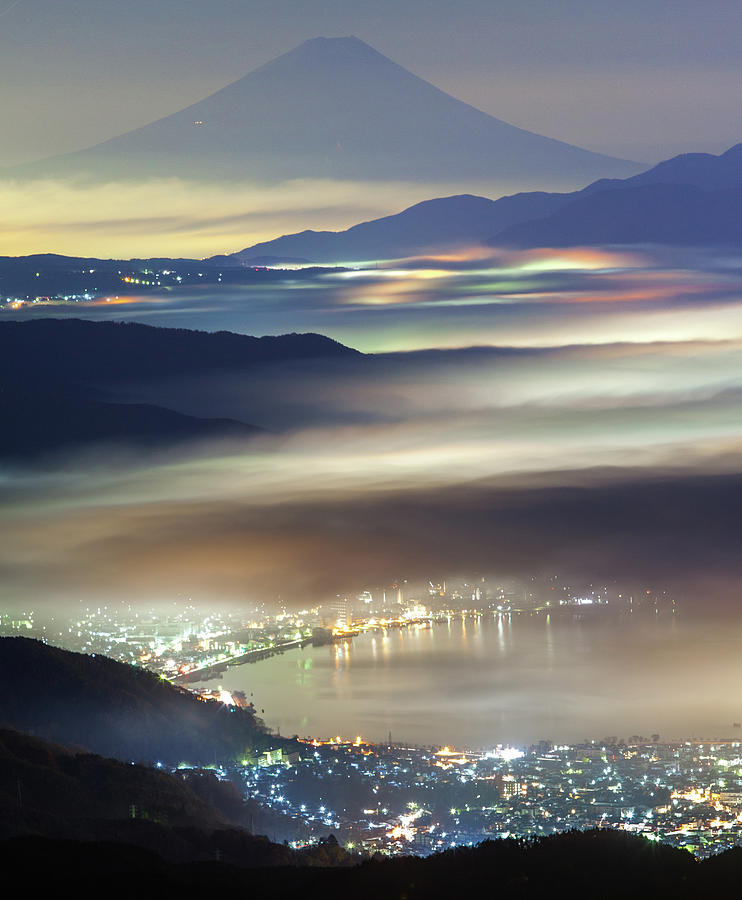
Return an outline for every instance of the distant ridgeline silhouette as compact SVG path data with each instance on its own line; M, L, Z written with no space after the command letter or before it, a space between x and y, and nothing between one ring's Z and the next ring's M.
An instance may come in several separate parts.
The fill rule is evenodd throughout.
M225 331L213 332L149 326L136 323L98 322L79 319L44 319L0 322L0 374L8 377L15 373L22 377L31 376L35 372L44 378L52 377L98 384L115 380L245 368L267 362L354 355L358 352L319 334L288 334L277 336L254 337Z
M7 171L13 176L76 177L120 180L177 176L206 180L240 179L257 183L306 177L363 180L444 181L448 183L469 179L500 181L538 178L554 186L583 184L597 177L628 175L641 169L637 164L599 154L510 125L450 96L396 64L356 37L319 38L306 42L193 105L157 121L84 150Z
M293 746L292 742L272 736L249 710L229 707L213 701L205 702L161 679L147 670L126 665L99 655L92 656L63 650L38 641L19 637L0 637L0 682L4 687L0 695L0 725L33 734L45 739L86 748L92 752L125 760L142 760L203 765L221 761L243 759L272 746Z
M109 395L113 385L142 378L243 369L261 364L300 359L359 355L355 351L319 334L296 334L258 338L227 332L214 333L154 327L130 323L92 322L68 318L0 322L0 458L13 459L33 458L97 441L152 446L186 440L224 438L249 438L264 432L259 428L236 420L200 418L153 405L114 402Z
M717 156L703 153L685 154L663 162L645 172L623 180L600 180L579 191L568 193L527 192L492 200L467 194L424 201L397 214L366 222L341 232L305 231L262 242L231 255L233 262L243 265L257 264L257 259L267 255L303 257L317 263L336 263L393 259L461 246L488 244L495 246L559 246L649 242L701 246L739 244L742 237L742 217L737 214L742 200L742 143Z

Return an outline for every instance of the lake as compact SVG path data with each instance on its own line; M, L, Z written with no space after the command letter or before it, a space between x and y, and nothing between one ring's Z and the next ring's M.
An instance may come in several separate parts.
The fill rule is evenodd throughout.
M542 739L563 742L658 733L664 738L742 736L734 723L742 720L742 653L742 621L686 619L674 614L614 616L599 612L581 620L563 615L488 615L359 636L344 643L289 651L260 662L232 668L204 685L244 691L255 704L268 726L286 736L350 737L399 742L487 747L500 743L523 744Z

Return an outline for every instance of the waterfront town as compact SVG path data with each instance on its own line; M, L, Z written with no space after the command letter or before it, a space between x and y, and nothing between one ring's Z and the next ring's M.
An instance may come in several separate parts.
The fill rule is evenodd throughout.
M85 606L65 613L34 610L0 611L0 634L34 637L76 652L101 653L122 662L145 667L174 682L191 683L220 674L230 666L252 662L311 643L320 644L351 639L360 633L429 624L457 617L503 616L525 614L561 614L581 617L606 613L620 614L636 610L675 611L675 599L664 590L612 584L571 584L554 575L546 578L492 580L486 578L443 580L411 585L406 581L391 582L386 586L349 596L337 596L320 605L295 611L278 602L215 608L189 600L148 608L142 605L116 604Z
M235 783L243 796L271 814L273 837L299 847L334 836L348 848L367 853L427 855L438 850L502 837L544 835L564 830L604 827L636 832L707 857L742 841L742 736L733 723L732 735L665 742L659 734L609 738L557 746L546 740L524 747L459 748L452 746L412 746L407 742L370 743L359 736L300 736L288 744L284 738L258 756L215 769L219 778ZM210 701L250 707L244 693L203 689L198 683L228 669L309 644L350 641L361 632L411 627L429 627L446 618L553 614L579 617L650 609L673 614L675 601L662 592L627 590L614 585L570 587L555 577L527 583L474 581L432 582L414 589L404 581L298 612L265 606L204 612L191 602L148 610L123 606L82 608L67 616L44 617L31 610L0 614L2 634L22 634L87 654L104 654L125 663L145 667ZM181 772L193 766L184 759Z

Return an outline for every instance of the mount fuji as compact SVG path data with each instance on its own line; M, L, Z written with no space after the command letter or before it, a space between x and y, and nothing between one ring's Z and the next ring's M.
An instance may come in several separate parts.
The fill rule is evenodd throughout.
M642 170L637 164L596 153L507 124L451 96L401 67L356 37L312 39L183 110L85 150L6 170L13 177L80 177L96 180L122 180L174 176L202 181L233 180L268 183L297 178L430 182L535 181L545 188L582 186L597 177L624 177Z

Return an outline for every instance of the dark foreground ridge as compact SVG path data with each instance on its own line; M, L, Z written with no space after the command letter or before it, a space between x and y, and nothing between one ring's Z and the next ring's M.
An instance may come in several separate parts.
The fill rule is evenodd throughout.
M651 843L642 837L606 830L574 832L529 841L512 839L485 842L475 847L452 850L424 859L409 857L370 860L355 866L333 866L331 859L301 869L290 863L272 867L248 868L222 862L174 863L144 849L109 842L77 842L28 837L0 843L0 862L6 875L23 874L25 884L37 886L73 884L83 890L118 882L122 878L144 882L151 893L168 888L245 890L264 899L294 896L309 898L351 896L360 900L397 897L412 900L459 897L562 898L682 898L734 896L742 873L742 850L734 849L700 864L684 851Z

